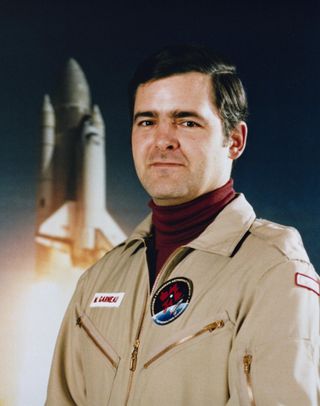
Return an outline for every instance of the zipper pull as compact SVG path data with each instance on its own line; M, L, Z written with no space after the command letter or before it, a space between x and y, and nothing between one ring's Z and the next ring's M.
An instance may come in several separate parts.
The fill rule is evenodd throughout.
M76 320L76 325L80 327L81 329L82 325L82 322L81 317L78 317Z
M252 380L251 375L252 355L249 354L245 354L243 358L243 364L244 372L246 377L247 391L250 404L250 406L256 406L255 400L254 398Z
M251 366L252 360L252 355L248 354L243 357L243 361L244 373L248 376L250 373Z
M206 328L209 332L213 332L216 329L224 327L224 321L222 320L218 320L220 321L216 321L208 325Z
M137 362L137 356L140 343L139 339L138 338L135 342L134 347L133 345L133 350L131 354L130 369L130 371L135 371Z

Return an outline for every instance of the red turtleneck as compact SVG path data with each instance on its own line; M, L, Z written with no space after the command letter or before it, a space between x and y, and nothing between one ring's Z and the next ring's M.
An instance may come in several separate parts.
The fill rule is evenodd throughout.
M152 210L153 238L153 249L148 249L149 268L154 267L156 269L149 269L151 280L156 276L166 260L173 251L180 246L188 243L199 236L218 214L235 196L235 192L233 188L233 181L231 178L225 185L211 192L205 194L189 202L174 206L158 206L152 200L149 204Z

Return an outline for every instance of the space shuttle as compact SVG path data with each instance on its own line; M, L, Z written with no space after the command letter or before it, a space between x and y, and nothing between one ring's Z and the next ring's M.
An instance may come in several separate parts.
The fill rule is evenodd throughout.
M72 266L86 268L98 259L106 252L126 238L125 234L106 208L106 172L105 131L104 122L98 106L91 106L90 90L84 74L78 63L74 59L70 59L65 67L56 93L52 103L48 95L44 97L41 128L41 152L39 170L37 200L36 239L37 251L37 267L40 273L42 266L46 267L53 250L69 254Z

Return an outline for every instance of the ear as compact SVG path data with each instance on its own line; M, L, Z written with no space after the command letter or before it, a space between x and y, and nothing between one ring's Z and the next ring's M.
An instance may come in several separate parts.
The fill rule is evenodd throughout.
M242 121L237 124L237 125L231 132L229 138L228 149L229 147L229 158L233 160L234 160L240 157L245 149L247 137L247 133L248 131L246 123Z

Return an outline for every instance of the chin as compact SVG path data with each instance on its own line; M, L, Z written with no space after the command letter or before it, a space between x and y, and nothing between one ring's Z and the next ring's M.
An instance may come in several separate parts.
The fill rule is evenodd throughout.
M175 188L172 190L155 190L153 187L153 190L150 190L148 191L151 196L155 199L166 199L183 198L185 195L185 193L181 192Z
M186 200L191 194L187 182L183 179L162 179L156 178L158 179L148 179L148 182L141 182L147 192L152 198L154 200L167 200L169 201L173 199L176 200Z
M150 192L150 195L155 203L158 205L177 205L193 199L186 194L181 193L177 193L177 191L175 191L171 193L157 193L151 194Z

